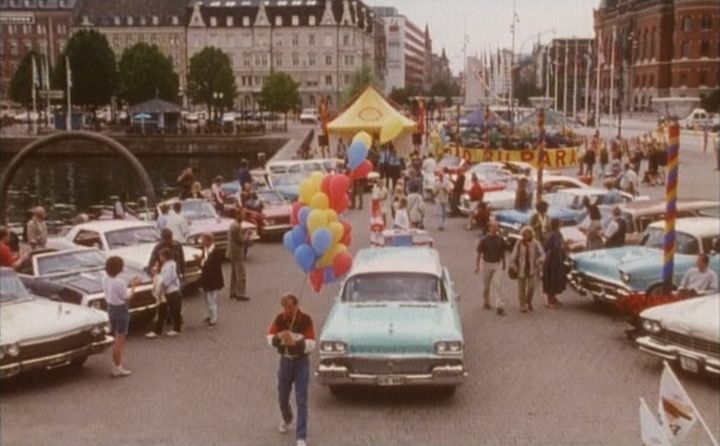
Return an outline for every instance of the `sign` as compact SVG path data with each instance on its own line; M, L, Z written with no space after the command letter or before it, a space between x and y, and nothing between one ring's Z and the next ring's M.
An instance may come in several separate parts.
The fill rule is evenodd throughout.
M34 14L30 13L16 12L2 12L0 15L0 24L35 24L35 18Z
M45 99L57 100L65 98L64 97L64 91L62 90L40 90L39 92L38 90L39 97Z
M473 163L486 162L503 162L516 161L529 163L536 167L538 166L537 158L539 153L536 149L526 150L482 149L463 149L460 153L455 154L466 159ZM544 164L545 168L561 168L577 166L578 161L577 156L578 147L573 147L569 148L544 149Z

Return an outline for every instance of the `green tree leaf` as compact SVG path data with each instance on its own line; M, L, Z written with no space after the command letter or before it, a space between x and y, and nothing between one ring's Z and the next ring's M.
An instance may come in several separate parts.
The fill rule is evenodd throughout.
M31 51L24 56L14 73L9 86L9 96L12 101L22 104L26 108L30 107L32 100L32 58L35 58L36 65L39 70L40 64L39 56L35 52Z
M291 110L298 108L300 104L299 85L289 74L282 72L275 72L268 76L259 95L259 102L268 110L274 112L286 113Z
M173 67L173 62L170 57L163 54L156 45L150 45L144 42L140 42L125 50L122 55L119 64L119 74L120 86L119 95L121 99L132 105L157 97L169 101L176 101L178 94L179 78Z
M229 108L233 105L234 99L237 95L237 89L231 61L228 55L218 48L210 46L204 48L190 59L188 75L188 93L194 102ZM222 99L212 97L214 93L222 93Z

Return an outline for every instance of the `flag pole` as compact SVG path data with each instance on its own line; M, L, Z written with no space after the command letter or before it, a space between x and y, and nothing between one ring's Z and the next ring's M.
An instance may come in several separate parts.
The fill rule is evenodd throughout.
M32 82L32 87L31 91L32 95L32 114L30 118L32 123L33 134L37 135L37 92L38 74L36 61L35 54L31 55L32 67L32 73L33 77Z
M597 52L596 61L597 65L596 70L596 84L595 107L595 118L594 122L596 132L599 128L600 118L600 89L601 67L600 58L602 54L602 30L599 30L596 48L596 54Z
M613 122L612 115L613 115L615 88L615 55L616 39L617 35L615 26L613 28L611 54L610 82L610 90L609 94L610 99L609 104L609 111L610 121Z
M568 41L566 38L565 43L564 59L563 76L563 113L567 119L568 113L567 105L568 96L567 92L568 84L568 58L569 50Z
M589 102L590 94L591 72L591 63L592 61L591 54L588 47L586 51L586 55L585 59L586 65L585 88L585 128L587 129L589 126Z
M72 83L70 62L68 56L66 56L66 92L67 103L66 124L66 131L71 131L72 127L71 110L72 110L71 103L71 91Z
M575 39L574 58L573 56L574 68L573 93L573 118L576 118L577 112L577 96L578 90L577 86L578 76L578 41L579 40Z
M559 56L558 58L557 51L558 51L554 41L553 46L553 64L554 72L553 70L554 78L554 94L553 92L554 100L554 111L558 111L558 83L559 79L558 74Z
M696 415L698 420L701 424L705 430L709 438L714 446L720 446L717 439L714 437L709 427L699 411L692 400L688 394L688 401ZM663 361L664 366L671 375L680 386L687 395L687 392L682 384L675 374L672 369L669 365L667 361Z

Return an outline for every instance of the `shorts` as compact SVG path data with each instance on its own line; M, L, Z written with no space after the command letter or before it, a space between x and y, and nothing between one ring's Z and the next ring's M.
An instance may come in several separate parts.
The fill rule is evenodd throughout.
M111 333L117 335L126 335L128 332L130 317L129 310L127 305L108 305L108 312L110 323Z

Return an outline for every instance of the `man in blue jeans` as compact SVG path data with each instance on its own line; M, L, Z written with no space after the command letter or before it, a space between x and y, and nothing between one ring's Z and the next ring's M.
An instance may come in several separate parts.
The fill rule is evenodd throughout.
M293 413L290 404L290 393L294 385L295 391L297 415L296 434L296 446L306 446L308 410L308 394L310 373L308 355L315 347L315 334L313 322L310 316L300 311L297 297L291 294L286 294L281 297L281 304L283 311L276 316L269 329L267 336L267 340L270 346L276 349L280 356L280 362L278 372L278 397L282 420L278 430L283 434L287 433L293 419Z

